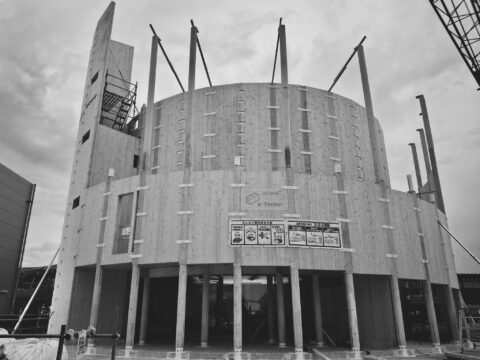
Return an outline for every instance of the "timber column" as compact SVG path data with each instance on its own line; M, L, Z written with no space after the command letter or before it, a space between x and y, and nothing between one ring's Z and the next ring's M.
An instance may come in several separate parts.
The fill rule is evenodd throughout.
M315 274L312 277L312 284L313 300L315 323L316 345L318 347L323 347L323 326L322 322L321 303L319 284L319 276Z
M275 334L274 336L275 330L274 305L273 282L272 276L271 275L267 275L267 293L268 309L267 307L268 315L268 343L270 344L274 344Z
M95 328L97 327L98 314L101 295L102 280L103 274L103 269L101 265L102 251L104 244L104 238L106 222L108 218L107 216L109 200L111 195L110 187L114 174L114 168L109 168L108 175L105 187L105 191L103 194L103 203L102 214L100 219L100 228L97 249L96 266L91 308L89 325ZM94 353L94 339L88 340L87 353L91 354Z
M210 278L208 273L204 273L203 277L202 290L202 307L201 330L201 347L208 347L209 318L209 286Z
M418 237L422 251L422 261L424 265L425 277L427 279L423 282L424 288L424 293L430 330L432 344L437 351L441 353L440 342L437 321L435 312L433 296L431 286L429 263L428 259L423 231L423 226L420 213L419 202L412 185L409 181L409 192L412 196L413 202L413 209L415 213L418 233Z
M345 263L345 276L346 294L348 310L348 315L350 331L350 337L352 348L352 353L351 357L358 359L361 357L360 352L360 341L359 336L355 294L353 283L353 254L355 249L351 248L350 237L350 222L347 204L347 196L349 196L342 170L342 166L340 156L340 147L338 143L340 139L338 128L338 120L335 97L332 93L324 94L327 100L326 117L329 123L330 132L329 132L330 158L332 162L332 173L336 180L336 189L332 192L337 195L339 212L338 221L339 221L342 234L343 248Z
M195 75L196 55L197 37L198 29L192 24L191 29L189 67L189 80L187 98L187 113L185 121L185 145L183 175L183 182L179 186L180 208L177 212L179 219L178 223L179 225L178 230L179 237L176 242L179 248L178 256L179 262L179 279L177 305L176 337L175 350L179 358L184 349L185 325L186 300L187 282L187 270L188 244L192 242L190 235L190 220L193 215L191 198L193 190L193 184L191 184L191 158L192 148L191 141L193 114L193 93L195 89Z
M102 251L104 244L105 222L106 224L109 199L111 194L110 189L111 182L113 178L114 174L114 169L110 168L108 172L108 176L103 195L103 201L102 216L100 219L100 228L97 249L96 268L92 301L90 317L90 325L96 328L97 326L97 322L99 306L101 294L101 290L103 270L101 265Z
M132 260L132 271L130 289L126 336L125 349L125 356L129 357L134 345L136 319L138 300L138 291L140 276L139 259L143 256L141 252L143 242L146 241L142 237L145 224L144 217L146 217L146 199L145 192L148 188L147 183L147 172L151 167L150 159L151 141L151 137L144 135L149 133L145 130L153 128L155 110L154 107L154 98L156 75L158 38L154 35L152 38L147 101L146 118L143 130L143 151L141 163L141 170L139 178L139 186L134 194L134 207L132 213L132 221L133 231L131 232L129 244L129 256Z
M390 201L388 188L389 184L388 172L383 160L383 151L379 143L378 138L379 129L374 114L370 89L363 45L359 45L357 48L365 102L370 141L373 159L375 179L380 188L380 193L378 198L379 206L383 215L382 231L388 247L388 253L384 255L390 259L390 269L391 273L390 282L391 295L393 307L395 329L401 357L407 355L406 346L406 341L403 318L398 280L398 271L397 262L398 254L396 254L395 245L393 234L394 228L392 224L389 205Z
M290 268L291 289L292 293L292 302L294 337L295 353L298 354L298 353L303 354L303 337L302 324L301 307L300 292L299 273L298 264L294 261L293 261Z
M150 278L145 276L143 286L143 292L141 312L141 321L140 325L139 344L144 346L146 339L146 334L148 322L148 309L149 305L150 287Z
M277 271L276 275L276 286L277 302L278 334L278 344L280 348L285 348L286 344L285 335L285 320L284 299L283 276L284 275L278 272Z

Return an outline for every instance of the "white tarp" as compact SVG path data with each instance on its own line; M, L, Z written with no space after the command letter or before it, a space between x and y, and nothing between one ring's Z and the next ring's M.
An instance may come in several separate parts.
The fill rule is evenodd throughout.
M58 339L41 339L31 338L19 340L12 339L0 339L0 347L3 347L4 356L5 356L7 360L52 360L56 359L58 347ZM62 360L68 360L68 355L66 347L64 345L62 357ZM0 334L9 334L6 330L0 328Z

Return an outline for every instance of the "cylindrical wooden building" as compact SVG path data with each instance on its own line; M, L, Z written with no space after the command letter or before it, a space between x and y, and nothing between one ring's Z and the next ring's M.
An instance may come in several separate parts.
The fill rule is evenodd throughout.
M367 109L349 99L327 91L287 83L286 51L281 52L282 83L242 83L194 89L196 28L192 29L189 91L154 103L157 38L153 38L148 103L138 118L138 127L122 125L121 110L113 118L107 111L128 101L133 48L109 39L114 12L112 3L98 23L90 60L55 290L50 331L56 331L63 322L76 329L93 325L101 332L120 331L129 351L137 343L168 343L180 354L186 344L211 345L233 342L233 350L241 354L244 344L267 341L282 347L291 345L299 355L307 344L347 346L358 356L358 350L385 347L405 349L407 340L427 340L436 345L456 339L454 296L458 288L450 240L436 221L446 224L446 216L431 203L390 187L383 133L372 112L362 48L359 52Z

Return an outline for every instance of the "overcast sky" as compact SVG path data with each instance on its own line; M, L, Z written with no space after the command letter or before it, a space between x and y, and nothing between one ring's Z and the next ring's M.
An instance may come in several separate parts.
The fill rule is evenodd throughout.
M139 83L139 104L146 102L147 82L151 33L147 24L153 24L183 83L187 82L190 19L194 19L213 83L268 82L271 76L279 16L286 24L290 82L326 89L363 35L367 35L365 49L375 114L380 120L385 133L392 188L407 191L406 174L415 172L408 143L414 141L420 150L416 129L422 126L417 94L425 95L430 116L449 225L454 234L479 254L480 162L480 94L473 78L454 47L427 0L335 0L288 1L270 0L119 1L116 8L112 39L135 46L133 80ZM37 185L23 266L46 265L60 243L63 220L89 53L97 20L108 5L107 1L92 0L72 1L0 0L0 162ZM333 91L363 104L358 63L355 58ZM156 101L179 92L178 86L163 58L159 57L157 76ZM207 86L206 77L199 67L196 87Z

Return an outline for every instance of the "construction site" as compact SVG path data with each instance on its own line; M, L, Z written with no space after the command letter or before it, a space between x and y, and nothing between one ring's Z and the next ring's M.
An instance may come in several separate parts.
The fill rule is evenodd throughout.
M415 356L418 343L430 354L440 354L449 349L457 349L462 339L458 315L463 302L459 288L426 100L423 95L416 95L424 126L419 132L422 149L410 143L416 172L414 179L408 175L409 191L392 190L381 119L375 117L362 38L328 91L289 82L286 26L280 19L272 82L212 85L195 23L191 21L188 84L184 88L153 26L147 104L137 105L137 84L132 77L134 47L111 39L115 5L112 1L98 21L90 54L78 130L48 330L56 334L62 325L75 329L95 328L98 333L119 332L119 355L138 358L301 359L361 358L373 354L403 357ZM360 69L364 106L332 90L350 61ZM182 91L161 101L155 97L156 67L163 53ZM211 86L196 89L196 70L201 61ZM87 353L102 355L102 343L89 342ZM423 159L428 179L422 179L419 166ZM480 71L471 70L480 87ZM275 81L276 68L281 76Z

